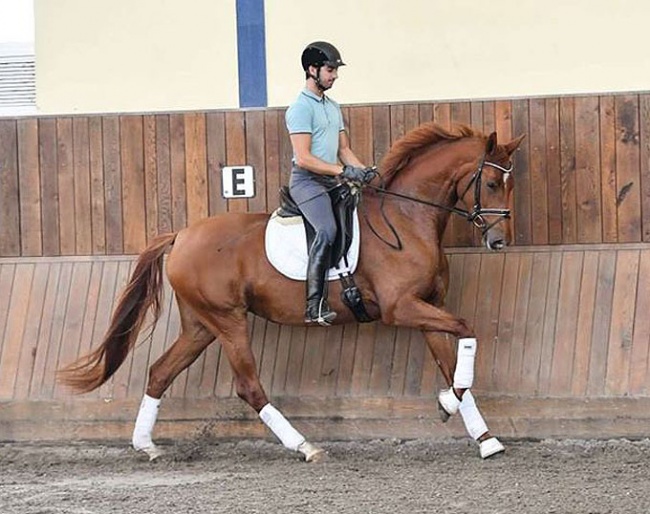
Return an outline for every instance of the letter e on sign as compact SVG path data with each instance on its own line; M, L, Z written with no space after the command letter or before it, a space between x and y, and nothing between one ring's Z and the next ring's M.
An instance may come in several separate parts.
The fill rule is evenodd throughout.
M226 166L222 168L222 193L225 198L250 198L255 196L255 185L253 167L243 165L241 166Z

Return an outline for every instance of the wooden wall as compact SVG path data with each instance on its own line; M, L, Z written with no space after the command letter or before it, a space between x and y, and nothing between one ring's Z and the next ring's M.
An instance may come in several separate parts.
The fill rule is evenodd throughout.
M515 228L517 245L500 254L485 253L466 224L454 219L446 235L453 285L447 302L451 309L474 323L480 338L475 391L491 426L500 434L521 437L643 437L650 419L650 326L646 294L650 281L650 95L641 94L438 104L352 106L344 109L355 151L368 163L377 162L394 140L421 122L434 120L446 126L464 122L487 132L496 129L503 141L523 132L528 136L516 156ZM89 395L74 397L55 383L55 370L100 341L116 297L127 279L135 256L156 233L177 230L206 215L227 211L271 211L277 204L277 188L288 181L290 147L280 110L0 120L0 440L127 437L145 385L147 367L176 337L179 322L170 296L151 342L142 342L109 384ZM282 327L251 316L250 330L262 380L273 401L314 438L443 436L464 434L458 419L444 426L437 421L434 396L442 382L418 332L373 324L326 329ZM175 381L163 405L158 435L178 438L209 430L221 436L268 435L252 413L233 394L231 372L216 344ZM256 168L257 197L225 201L220 193L220 167L248 163Z
M222 211L271 211L277 204L277 189L288 180L291 152L281 109L177 114L13 119L0 119L0 256L116 255L138 253L153 234L179 229L204 216ZM434 120L448 127L461 122L487 132L497 130L502 141L524 132L528 135L516 156L515 224L517 245L638 242L650 240L650 95L617 95L438 104L414 104L355 106L344 109L354 149L366 163L377 163L395 139L422 122ZM220 188L220 166L247 163L255 166L258 194L252 199L223 200ZM448 246L471 246L476 243L467 224L454 218L447 236Z

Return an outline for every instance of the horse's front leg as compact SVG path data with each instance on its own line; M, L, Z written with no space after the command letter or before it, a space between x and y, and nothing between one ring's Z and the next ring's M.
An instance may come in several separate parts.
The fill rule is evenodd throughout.
M477 343L475 335L473 331L464 320L453 315L443 308L429 303L417 297L404 295L388 308L384 306L382 310L382 320L385 324L418 328L426 332L440 332L450 334L458 338L458 349L454 356L450 347L448 352L439 351L437 359L450 363L445 376L451 388L440 393L439 398L440 405L448 415L454 414L458 411L464 392L473 386L474 374L474 365Z
M481 457L485 459L504 452L505 448L497 438L491 434L487 425L477 406L471 390L467 389L464 393L459 408L462 420L469 435L478 442ZM452 347L444 334L425 332L424 337L435 361L438 365L447 384L451 387L453 383L453 373L456 359ZM449 414L444 410L440 410L443 423L449 419Z

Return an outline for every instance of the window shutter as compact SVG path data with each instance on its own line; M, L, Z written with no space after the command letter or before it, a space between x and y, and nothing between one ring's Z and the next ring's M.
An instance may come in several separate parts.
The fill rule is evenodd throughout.
M6 44L0 46L0 116L36 114L35 58L33 51L28 45Z

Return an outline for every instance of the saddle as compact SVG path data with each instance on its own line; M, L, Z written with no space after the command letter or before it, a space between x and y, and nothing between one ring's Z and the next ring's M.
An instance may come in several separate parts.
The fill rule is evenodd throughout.
M353 193L350 187L346 184L341 184L329 192L337 227L337 237L332 246L331 259L328 267L336 266L347 254L353 238L353 214L358 204L359 196ZM307 248L310 248L316 233L315 229L303 216L297 204L291 196L287 185L280 188L280 206L276 213L280 218L303 217L307 239Z
M336 239L332 246L329 268L338 268L339 262L344 261L346 269L337 272L342 285L341 300L353 313L358 322L369 322L373 319L368 315L359 290L355 283L352 275L349 271L349 264L347 260L347 255L354 238L355 211L359 202L360 195L347 184L342 184L329 191L337 227L337 234ZM280 206L276 211L275 215L281 218L287 218L302 217L307 239L307 248L311 247L316 231L303 215L297 204L291 196L288 186L283 186L280 190Z

